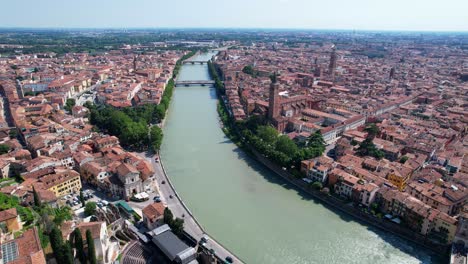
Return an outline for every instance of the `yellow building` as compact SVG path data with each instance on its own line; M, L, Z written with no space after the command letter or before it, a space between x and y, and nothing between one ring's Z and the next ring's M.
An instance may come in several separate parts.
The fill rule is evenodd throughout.
M40 180L44 185L45 189L52 191L58 197L60 197L72 193L78 192L82 187L79 173L75 171L71 170L63 170L63 171L48 175L41 178Z
M401 191L405 189L408 182L412 174L412 169L407 167L401 166L394 166L387 176L387 179Z

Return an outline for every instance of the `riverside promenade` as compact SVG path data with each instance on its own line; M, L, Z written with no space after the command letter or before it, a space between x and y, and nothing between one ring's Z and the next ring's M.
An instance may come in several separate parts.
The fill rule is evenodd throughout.
M157 184L158 184L162 202L170 209L175 217L184 219L184 231L199 242L204 235L209 240L205 243L205 247L210 250L214 250L214 253L219 259L224 260L229 256L233 259L233 263L245 263L212 237L207 234L201 225L185 204L180 196L175 189L164 168L163 161L158 155L148 156L142 153L137 154L148 160L152 165L155 171ZM159 158L159 163L154 159L157 157Z

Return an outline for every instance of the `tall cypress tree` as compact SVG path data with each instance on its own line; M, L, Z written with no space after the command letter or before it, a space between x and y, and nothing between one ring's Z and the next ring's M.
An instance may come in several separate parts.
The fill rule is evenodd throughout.
M42 204L37 192L36 191L34 187L33 186L33 191L34 205L37 207L41 207Z
M76 228L73 233L74 241L74 247L76 248L77 252L77 256L80 261L80 263L85 264L86 264L86 256L84 250L82 235L80 229Z
M49 237L52 249L57 263L62 263L64 258L63 249L63 240L61 231L54 225L52 229Z
M74 264L74 259L71 245L70 241L66 241L62 246L63 256L63 262L60 263L67 264Z
M90 230L87 230L86 233L86 237L88 248L88 260L90 264L96 264L97 262L95 250L94 239L93 241L92 235Z

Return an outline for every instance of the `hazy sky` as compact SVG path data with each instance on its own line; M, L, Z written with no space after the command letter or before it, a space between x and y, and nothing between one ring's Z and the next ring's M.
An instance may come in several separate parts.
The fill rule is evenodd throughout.
M221 28L225 27L248 28L295 28L318 29L356 29L379 30L445 30L468 31L468 0L306 0L133 0L1 0L0 27L82 27L91 28L114 27L122 28L143 27L198 27Z

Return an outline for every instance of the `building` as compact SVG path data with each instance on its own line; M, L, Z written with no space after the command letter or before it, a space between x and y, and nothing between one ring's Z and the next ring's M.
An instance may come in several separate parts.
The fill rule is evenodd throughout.
M175 235L173 234L171 230L167 224L166 224L152 230L147 233L152 237L152 241L164 254L172 263L183 264L194 264L198 263L196 259L197 254L194 248L188 246Z
M45 256L41 246L39 235L35 226L32 229L26 230L23 234L16 238L11 240L6 241L2 241L0 245L1 249L0 263L9 264L46 264Z
M142 212L143 216L143 221L146 226L149 230L152 230L164 224L163 220L165 207L162 203L153 203L143 208Z
M1 211L0 212L0 228L3 233L12 233L21 230L23 226L22 225L20 217L18 213L17 212L16 208L13 208Z
M57 198L71 193L76 193L80 191L82 187L81 182L80 175L78 172L71 170L66 170L58 172L54 174L47 175L39 179L44 184L44 188L53 192Z

